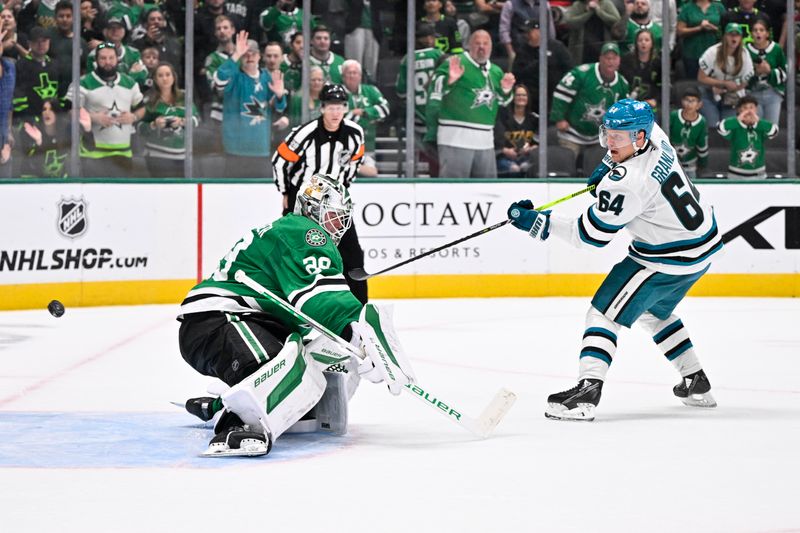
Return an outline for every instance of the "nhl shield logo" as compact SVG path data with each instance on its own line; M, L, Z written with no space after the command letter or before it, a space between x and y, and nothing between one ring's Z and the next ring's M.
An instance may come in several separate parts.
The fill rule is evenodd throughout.
M82 235L86 232L88 226L86 214L86 202L82 197L78 199L66 199L62 198L58 205L58 219L57 223L58 231L67 238L73 239Z

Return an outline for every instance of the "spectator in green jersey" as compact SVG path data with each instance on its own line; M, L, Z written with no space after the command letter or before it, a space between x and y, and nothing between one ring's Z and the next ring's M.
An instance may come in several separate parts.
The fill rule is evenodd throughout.
M759 18L751 24L750 30L753 41L745 45L754 65L755 75L751 78L750 91L758 102L765 119L774 124L778 124L782 105L784 99L787 76L787 64L786 57L781 47L775 42L770 39L770 33L766 21Z
M760 118L758 114L758 101L753 97L748 95L741 98L736 105L736 116L728 118L720 122L718 129L720 135L731 142L731 149L728 170L728 179L766 179L765 151L765 140L774 138L778 132L778 126Z
M699 113L702 103L700 92L695 86L686 88L682 96L680 109L672 111L670 115L670 141L674 147L682 168L688 177L693 178L697 177L699 171L706 166L708 155L708 128L704 117Z
M145 145L145 159L150 177L179 177L184 175L183 167L186 152L185 145L185 126L187 121L184 91L178 88L176 67L168 63L161 62L156 69L153 76L154 84L145 96L145 115L138 128ZM199 123L199 113L195 107L190 117L196 127Z
M679 15L676 29L678 37L681 42L681 52L687 78L696 79L699 69L699 59L705 51L713 45L719 42L721 33L721 20L726 11L724 5L716 0L696 0L686 2L682 7Z

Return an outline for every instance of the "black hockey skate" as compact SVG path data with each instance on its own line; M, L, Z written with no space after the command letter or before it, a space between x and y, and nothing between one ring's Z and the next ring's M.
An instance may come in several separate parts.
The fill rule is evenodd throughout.
M548 399L548 404L545 412L545 416L552 419L563 420L590 421L595 419L594 410L600 400L603 381L598 379L581 379L576 386L568 390L550 395Z
M207 457L256 456L267 455L271 449L272 442L270 437L263 432L262 428L252 428L244 423L235 413L225 410L218 421L215 428L215 435L210 442L208 448L202 455Z
M702 369L699 371L684 377L680 383L673 387L673 391L675 396L681 399L684 404L688 406L710 408L716 407L716 401L710 393L710 382Z
M223 405L220 398L204 397L199 397L197 398L191 398L186 401L185 408L188 412L204 421L208 421L212 419L216 413L223 409Z

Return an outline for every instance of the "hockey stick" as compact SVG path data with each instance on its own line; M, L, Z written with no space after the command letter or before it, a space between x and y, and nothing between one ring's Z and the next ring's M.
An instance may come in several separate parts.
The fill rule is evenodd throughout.
M499 228L511 222L511 220L506 220L489 226L471 234L428 251L422 254L415 256L396 264L374 273L368 273L362 268L355 268L348 271L348 276L352 279L358 281L363 281L400 267L465 241L484 234ZM551 202L535 208L538 211L544 210L580 195L595 189L596 185L592 185Z
M439 396L417 384L410 384L403 387L406 391L423 402L430 408L446 417L453 422L482 438L487 438L510 409L516 399L516 395L508 389L501 389L478 418L473 418L463 414L461 410L451 402L446 402ZM339 345L358 358L363 359L352 345L324 326L320 324L251 278L241 270L237 270L234 276L237 281L266 297L297 319L308 324L325 336Z

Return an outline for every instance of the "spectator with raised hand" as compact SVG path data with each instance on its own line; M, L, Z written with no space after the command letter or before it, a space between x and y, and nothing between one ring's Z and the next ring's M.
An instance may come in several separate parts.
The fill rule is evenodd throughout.
M255 178L268 177L270 149L271 108L281 112L286 108L286 96L282 75L272 76L259 66L261 59L258 43L248 39L248 32L242 31L237 34L233 55L220 65L214 76L214 83L223 89L223 144L226 156L225 171L227 177L251 177Z
M758 101L753 97L748 95L740 98L736 105L736 116L726 118L719 123L718 130L721 136L730 141L730 157L728 169L728 179L761 179L766 178L765 151L765 140L774 138L778 133L778 125L769 122L760 118L758 114Z
M104 42L105 38L103 32L105 25L105 21L98 6L94 0L81 0L80 6L81 20L81 36L88 45L90 50L94 50L100 43Z
M500 67L490 62L492 43L489 33L479 29L471 35L468 52L451 56L435 72L431 83L426 113L427 128L425 141L437 141L440 166L440 176L451 178L497 178L494 145L494 128L499 107L507 106L513 98L514 74L504 73Z
M220 17L223 17L230 22L230 39L232 44L232 39L236 32L244 29L244 21L240 15L229 11L226 6L225 0L205 0L199 8L195 10L194 40L195 44L195 72L200 72L207 57L226 46L220 39L219 30Z
M311 66L319 66L325 72L326 80L337 84L342 83L342 76L341 67L344 62L344 58L330 50L331 42L330 30L325 25L318 25L311 31L310 55L309 59Z
M130 176L133 169L131 139L135 129L135 123L142 119L145 110L141 105L143 97L140 88L134 79L126 74L118 71L118 57L115 43L100 43L96 49L96 63L94 69L81 77L79 90L80 106L88 111L91 118L94 144L90 146L82 138L80 151L84 177ZM75 91L67 90L66 98L71 99Z
M25 121L20 131L18 143L20 156L17 175L24 178L66 178L68 174L68 164L71 148L71 138L70 123L68 117L62 112L60 103L57 99L49 98L44 101L42 106L41 115ZM84 131L90 131L91 123L88 113L82 109L81 124Z
M10 59L16 60L30 53L28 49L29 45L27 36L18 32L17 21L14 13L11 9L5 8L0 11L0 18L2 30L5 32L2 42L3 56Z
M524 174L531 165L531 155L538 146L538 140L536 135L538 118L533 115L531 111L530 92L525 85L517 84L514 88L514 95L512 105L500 109L494 131L495 137L495 147L498 151L497 160L497 168L499 177L524 177Z
M550 113L550 120L557 127L558 144L569 149L576 155L576 161L581 158L586 148L590 146L599 146L599 129L606 111L610 104L627 96L629 92L629 85L625 77L619 73L620 53L618 45L612 41L603 45L597 62L580 65L574 68L562 78L556 88ZM588 171L595 162L583 162L584 172Z
M158 49L160 60L174 65L177 70L182 73L183 68L184 48L181 43L168 29L166 20L162 12L157 9L152 9L147 12L145 20L145 35L131 44L140 51L148 47L154 47Z
M707 49L719 42L721 33L721 22L726 10L723 4L716 0L688 0L682 7L678 16L677 29L677 35L681 42L681 53L686 75L690 79L696 79L699 68L699 59Z
M140 86L144 84L148 74L147 69L141 59L141 55L138 49L123 43L127 31L124 19L118 18L110 18L103 32L106 38L105 43L112 43L116 51L118 60L116 70L133 78ZM96 64L96 55L99 45L89 53L87 60L87 72L91 72L95 70Z
M743 37L741 27L736 23L729 23L725 28L725 32L721 42L712 46L704 52L700 59L699 64L698 81L702 84L703 105L701 112L708 122L710 127L716 127L721 119L736 115L735 106L739 99L745 95L745 89L754 73L751 57L745 49L742 41Z
M778 124L785 93L787 74L787 61L783 50L778 44L770 39L770 32L766 22L762 19L757 19L751 25L751 34L753 41L745 45L754 65L754 75L751 79L750 94L756 98L761 109L764 119L774 124Z
M177 73L174 66L168 63L162 62L156 68L153 76L154 86L144 95L145 113L138 129L144 141L146 166L151 177L182 177L185 155L185 127L187 119L185 92L178 88ZM194 105L190 117L196 127L199 123L199 112Z
M620 72L630 84L630 98L646 102L656 111L661 95L661 60L658 49L654 46L654 37L650 30L645 29L638 32L635 37L635 48L621 57Z
M360 175L369 175L369 169L374 169L377 175L377 165L375 161L375 148L377 132L377 124L385 119L389 114L389 103L377 87L370 84L363 83L362 67L357 61L349 59L342 64L342 70L344 85L348 93L348 110L345 117L361 126L364 131L364 139L365 149L364 160L360 171Z
M562 21L569 30L568 47L574 63L581 64L589 58L594 58L598 56L604 43L612 40L611 30L621 17L612 0L575 0L565 12Z

